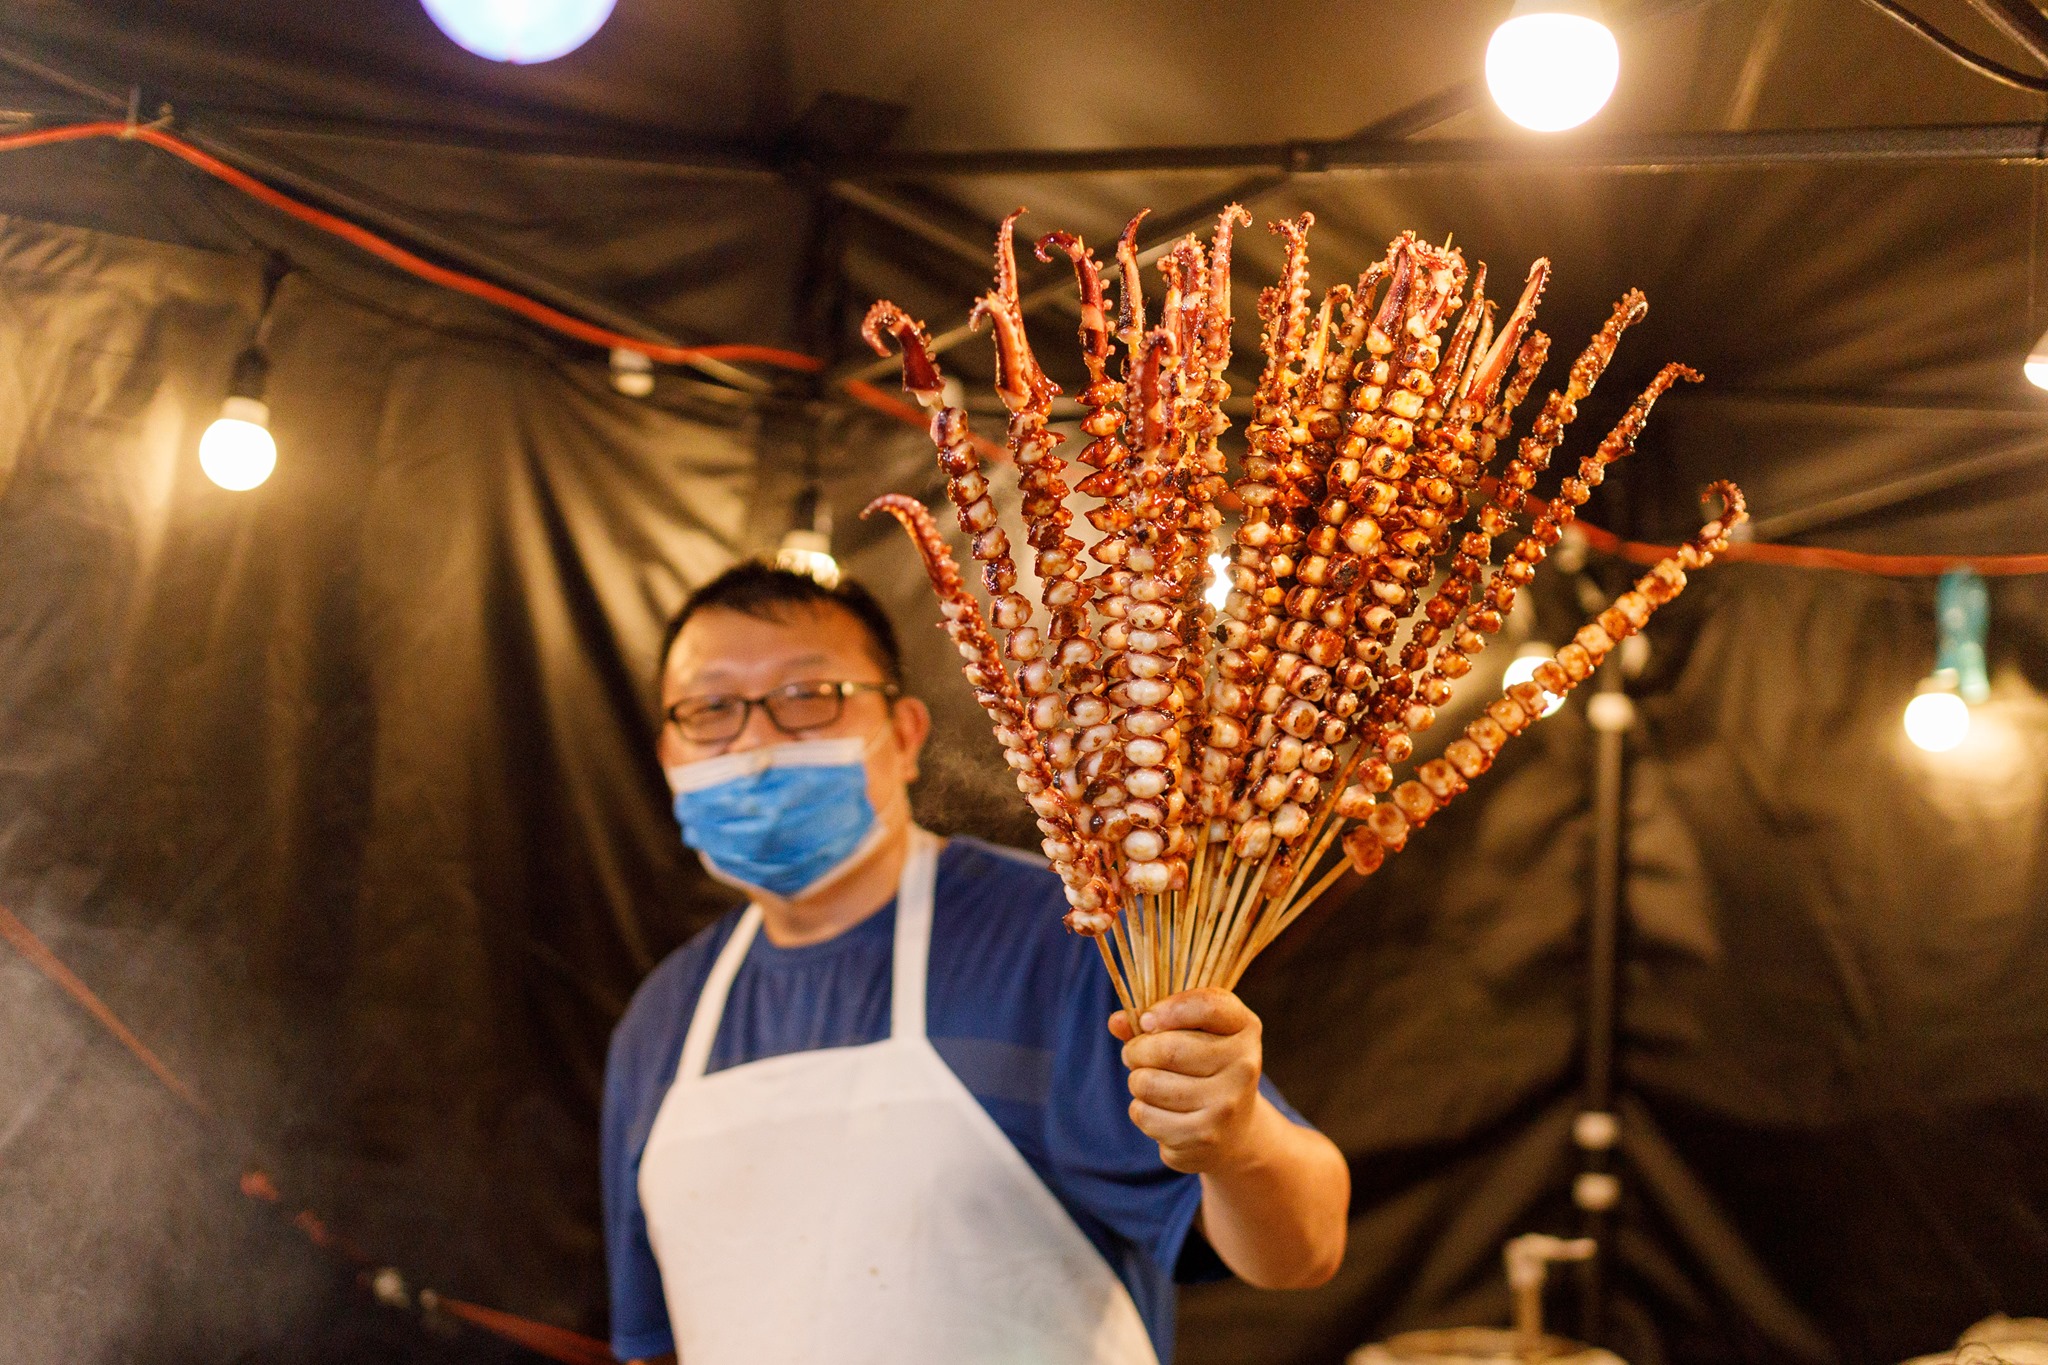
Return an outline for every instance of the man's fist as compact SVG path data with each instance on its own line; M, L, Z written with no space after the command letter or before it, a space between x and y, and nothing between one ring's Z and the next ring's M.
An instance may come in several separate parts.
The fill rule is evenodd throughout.
M1151 1007L1139 1022L1143 1032L1135 1032L1124 1010L1109 1019L1110 1032L1125 1044L1122 1055L1129 1070L1130 1116L1138 1128L1159 1144L1162 1161L1173 1170L1200 1174L1227 1170L1251 1156L1259 1106L1258 1082L1262 1073L1261 1021L1233 993L1217 988L1202 988L1173 995Z

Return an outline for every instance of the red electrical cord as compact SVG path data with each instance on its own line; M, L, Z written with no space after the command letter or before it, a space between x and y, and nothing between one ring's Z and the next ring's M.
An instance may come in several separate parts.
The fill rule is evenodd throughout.
M697 360L759 363L802 372L817 372L825 367L818 357L776 348L743 344L683 347L650 342L595 325L486 280L437 265L356 224L281 193L222 160L159 128L116 121L99 121L0 137L0 152L100 137L141 141L165 151L276 210L337 237L425 281L489 302L562 334L593 345L637 351L662 364L688 365Z
M210 1107L12 912L0 904L0 937L75 1001L158 1079L176 1099L210 1122L220 1122ZM446 1313L564 1365L613 1365L614 1358L606 1343L578 1332L422 1290L416 1296L421 1309ZM311 1243L355 1266L360 1280L373 1288L385 1268L308 1208L293 1213L269 1173L253 1163L245 1168L238 1185L243 1196L274 1208Z
M103 137L141 141L165 151L281 213L337 237L419 279L491 303L570 338L598 346L635 351L663 364L688 365L698 360L762 364L798 372L817 373L826 367L821 358L780 348L743 344L680 347L651 342L599 326L486 280L436 264L350 221L281 193L235 167L160 128L117 121L97 121L0 137L0 152ZM840 386L851 399L909 425L925 428L928 419L919 410L860 380L847 380ZM983 455L1007 461L1007 450L983 437L973 438Z
M1728 562L1752 562L1807 569L1828 569L1891 577L1934 577L1958 568L1969 568L1986 576L2013 576L2048 573L2048 554L1978 555L1897 555L1775 543L1739 542L1730 545L1716 557ZM1636 563L1650 565L1679 552L1677 547L1626 540L1598 526L1579 520L1572 524L1595 550ZM1525 494L1521 507L1526 514L1538 514L1546 505L1546 500L1534 494ZM1497 480L1489 477L1481 480L1482 489L1490 493L1498 487Z
M661 363L687 365L695 359L759 363L813 374L826 368L821 358L778 348L749 345L680 347L650 342L595 325L483 279L439 266L354 223L286 195L159 127L108 120L0 136L0 152L102 137L143 140L289 216L332 234L418 278L489 302L559 333L593 345L638 351ZM1929 576L1966 566L1988 576L2048 573L2048 554L1981 556L1903 556L1779 544L1731 544L1724 559L1895 576ZM847 380L840 385L849 398L906 424L924 428L928 421L920 410L861 380ZM1596 549L1639 563L1652 563L1675 549L1629 541L1582 521L1578 524ZM996 443L976 435L975 446L987 457L1006 461L1009 453Z

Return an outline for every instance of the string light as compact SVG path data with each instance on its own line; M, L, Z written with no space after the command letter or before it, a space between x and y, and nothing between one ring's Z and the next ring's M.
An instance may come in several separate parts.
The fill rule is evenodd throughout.
M1617 86L1620 63L1618 44L1594 4L1563 0L1518 0L1508 20L1496 29L1488 45L1484 68L1489 89L1504 114L1520 126L1542 132L1562 131L1583 124L1602 109Z
M238 357L229 393L218 416L201 436L198 453L202 469L216 485L231 491L246 491L263 484L274 470L277 462L277 445L268 429L269 409L262 397L269 367L267 358L260 348L252 345Z
M490 60L519 64L532 64L554 60L584 45L603 25L612 13L616 0L421 0L424 9L444 34L468 51Z
M1503 676L1503 690L1533 679L1537 666L1554 655L1554 648L1546 643L1532 641L1524 644L1518 649L1516 657L1509 663ZM1565 697L1546 691L1544 708L1541 717L1551 716L1565 704Z
M807 576L828 589L837 586L841 576L840 567L831 552L831 514L818 485L814 483L806 486L797 499L792 528L781 539L775 562L779 568Z
M646 398L654 392L655 383L652 360L644 352L624 347L614 347L609 354L609 375L612 388L627 397Z
M1990 697L1986 647L1989 619L1988 591L1982 577L1969 568L1957 568L1946 573L1938 580L1936 609L1938 634L1936 673L1953 677L1952 688L1966 704L1979 705Z
M1945 573L1937 584L1936 618L1938 637L1935 667L1904 711L1903 722L1910 741L1923 750L1936 753L1949 751L1962 743L1971 728L1971 707L1988 699L1990 693L1986 647L1989 618L1988 592L1983 578L1967 567Z

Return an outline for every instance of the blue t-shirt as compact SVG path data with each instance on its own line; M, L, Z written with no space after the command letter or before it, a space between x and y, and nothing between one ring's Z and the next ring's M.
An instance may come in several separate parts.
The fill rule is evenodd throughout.
M1042 863L1024 854L956 836L938 857L927 985L928 1032L934 1047L1050 1189L1129 1290L1163 1361L1173 1358L1175 1278L1202 1197L1199 1178L1171 1171L1128 1116L1127 1073L1106 1022L1118 1003L1094 945L1064 929L1065 902L1059 881ZM652 1357L675 1349L660 1280L638 1197L639 1164L652 1124L675 1075L689 1022L712 965L739 921L735 910L676 950L644 981L613 1036L607 1065L602 1140L605 1227L611 1291L613 1352L622 1360ZM782 949L757 934L733 984L706 1069L712 1072L781 1054L880 1041L890 1030L894 903L830 941ZM1302 1121L1264 1080L1262 1090L1291 1120Z

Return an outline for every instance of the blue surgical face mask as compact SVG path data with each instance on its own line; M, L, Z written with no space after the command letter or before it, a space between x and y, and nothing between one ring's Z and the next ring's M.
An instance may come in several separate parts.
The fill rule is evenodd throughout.
M871 741L852 737L787 743L725 755L666 769L683 838L714 877L748 891L767 891L786 901L821 887L862 858L885 833L869 797L865 757Z

